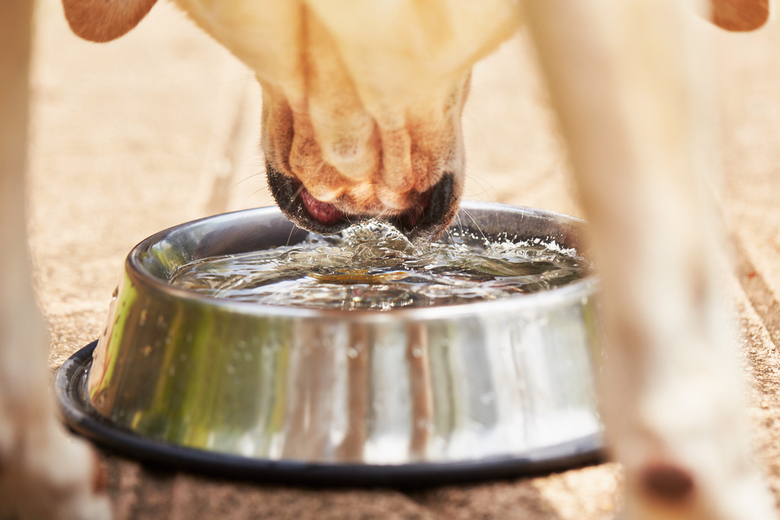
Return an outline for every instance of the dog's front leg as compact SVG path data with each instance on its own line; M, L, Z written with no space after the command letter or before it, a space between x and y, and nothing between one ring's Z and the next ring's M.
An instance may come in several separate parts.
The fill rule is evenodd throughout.
M30 47L32 2L24 0L0 1L0 519L83 520L87 519L104 520L111 516L107 499L96 494L96 457L83 442L68 438L56 418L46 367L48 337L37 307L31 284L26 235L24 174L27 152L28 79Z
M603 281L603 306L607 339L603 364L602 405L608 438L617 460L624 464L626 480L626 515L633 519L665 518L762 520L775 517L772 500L758 473L750 466L751 451L728 306L718 284L718 243L703 177L710 165L706 135L707 75L699 59L702 55L689 3L674 0L530 0L525 3L528 22L568 145L584 209L591 224L596 256Z

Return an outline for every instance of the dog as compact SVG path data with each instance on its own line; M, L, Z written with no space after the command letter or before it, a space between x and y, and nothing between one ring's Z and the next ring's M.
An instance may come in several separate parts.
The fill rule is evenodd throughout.
M32 290L26 238L24 176L27 154L28 75L32 24L32 1L0 3L0 147L0 238L6 246L0 254L0 519L105 519L111 517L108 499L101 494L104 478L97 464L98 460L84 442L67 436L55 416L46 363L47 351L47 333Z
M583 206L589 220L603 282L604 321L608 339L602 377L602 406L611 449L626 471L626 515L631 518L775 519L772 499L752 465L739 382L729 351L726 311L717 288L717 242L701 173L709 164L705 132L699 128L706 117L697 36L689 14L695 3L670 0L493 0L363 1L175 0L195 22L255 71L263 92L262 131L269 186L279 206L297 225L326 234L368 217L384 217L419 242L434 239L454 217L462 191L464 152L459 118L468 94L471 66L525 24L532 35L570 153ZM32 341L46 352L28 278L23 229L24 108L25 49L0 71L4 120L2 139L2 235L11 246L3 251L0 350L0 517L106 518L107 506L94 480L98 474L83 443L66 440L53 423L41 355L29 361L19 353L21 346ZM91 41L110 41L130 31L152 8L156 0L62 0L73 32ZM767 21L767 0L715 0L709 18L727 30L750 30ZM29 2L5 2L0 9L0 38L18 37L1 48L28 49Z

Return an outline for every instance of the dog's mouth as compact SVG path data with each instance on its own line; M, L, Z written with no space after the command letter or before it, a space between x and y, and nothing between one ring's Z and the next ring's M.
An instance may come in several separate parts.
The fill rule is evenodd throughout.
M346 213L330 203L319 201L313 197L300 181L283 174L268 164L267 169L268 182L270 190L280 208L290 220L300 227L321 234L331 234L336 233L353 224L376 217L368 215ZM457 204L454 176L447 172L435 186L425 192L418 194L410 208L396 215L382 218L407 235L410 240L417 242L429 241L438 238L455 215Z

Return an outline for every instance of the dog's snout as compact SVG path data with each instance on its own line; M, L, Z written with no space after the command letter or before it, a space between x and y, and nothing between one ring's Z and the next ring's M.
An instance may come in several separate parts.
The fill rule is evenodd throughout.
M414 241L421 242L433 240L443 232L456 213L459 201L459 194L457 177L451 173L444 174L439 182L426 192L410 195L410 203L407 209L390 215L387 209L374 213L348 212L339 207L338 200L333 203L321 202L314 198L300 181L282 173L270 163L267 166L267 176L270 190L280 208L290 220L300 227L316 233L329 234L335 233L355 223L372 218L380 218L394 225Z

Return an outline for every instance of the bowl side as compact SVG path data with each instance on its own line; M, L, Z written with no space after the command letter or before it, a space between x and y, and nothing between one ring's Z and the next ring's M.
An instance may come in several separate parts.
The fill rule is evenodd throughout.
M172 228L144 241L129 254L121 287L111 305L107 326L94 353L87 387L95 411L115 424L151 438L200 449L261 459L343 463L398 464L413 462L450 462L516 455L600 432L593 378L599 354L594 298L596 283L590 278L563 288L504 301L384 313L277 308L198 297L167 285L164 280L176 266L202 256L236 253L303 239L306 232L296 230L273 208L219 216ZM494 205L467 205L449 239L466 241L505 236L512 240L552 238L565 247L580 247L581 221L546 212Z

